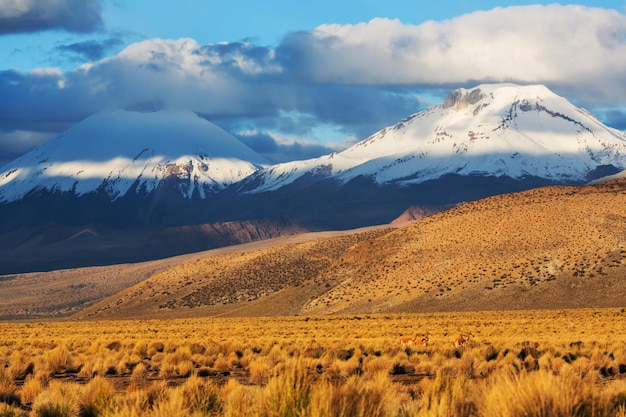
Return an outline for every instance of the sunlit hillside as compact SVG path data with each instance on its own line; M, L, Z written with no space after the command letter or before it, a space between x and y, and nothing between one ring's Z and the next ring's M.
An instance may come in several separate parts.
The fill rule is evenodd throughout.
M504 195L466 204L454 209L434 215L378 239L365 242L338 261L333 273L342 273L350 279L305 306L304 311L311 313L359 311L415 311L439 309L500 309L623 305L626 298L624 273L626 269L626 201L625 182L592 187L549 187L516 194Z
M156 275L80 313L77 317L176 317L210 315L273 315L387 312L402 312L571 307L621 307L626 297L626 181L586 187L548 187L515 194L503 195L466 204L396 229L382 228L359 233L267 248L249 252L207 257L179 265Z

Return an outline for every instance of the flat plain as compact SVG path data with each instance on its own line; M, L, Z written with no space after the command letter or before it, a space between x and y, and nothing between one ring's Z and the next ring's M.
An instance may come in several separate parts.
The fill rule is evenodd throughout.
M505 415L555 415L626 416L626 313L624 309L522 310L518 311L237 318L210 318L153 320L18 322L0 324L0 359L5 365L0 370L0 411L7 415L108 415L115 416L140 415L276 415L311 416L334 415L391 416L447 415L472 416ZM401 345L400 337L428 339L426 344Z

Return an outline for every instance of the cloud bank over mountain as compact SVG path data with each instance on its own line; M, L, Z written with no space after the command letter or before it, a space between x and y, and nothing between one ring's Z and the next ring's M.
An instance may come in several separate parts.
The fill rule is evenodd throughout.
M551 6L512 7L476 12L450 20L439 22L427 22L416 26L404 24L398 20L378 19L356 25L323 25L312 31L293 35L287 38L282 46L305 78L324 83L373 84L454 84L489 78L500 81L521 80L528 82L561 82L573 83L587 81L589 76L603 74L611 80L621 79L626 60L626 17L618 12L577 6Z
M492 9L463 15L453 19L412 25L396 20L379 18L355 25L326 24L309 31L288 33L276 47L260 46L250 42L203 44L194 39L149 39L131 44L116 55L100 58L104 52L89 44L75 45L69 51L92 59L64 72L58 68L41 68L25 72L9 68L0 72L0 164L12 155L31 149L35 140L44 141L98 110L113 107L137 109L183 108L197 112L239 137L245 136L252 147L271 149L274 162L291 159L295 153L288 144L327 153L342 145L326 145L330 141L361 139L388 124L438 101L453 87L469 87L486 82L541 83L618 127L626 126L626 15L615 10L577 6L535 5ZM102 26L98 1L49 3L59 6L46 22L28 25L28 15L42 15L46 6L17 2L0 14L0 19L11 23L13 31L45 29L51 27L67 30L95 30ZM60 9L73 9L77 16L91 17L79 28ZM17 5L28 5L22 13Z

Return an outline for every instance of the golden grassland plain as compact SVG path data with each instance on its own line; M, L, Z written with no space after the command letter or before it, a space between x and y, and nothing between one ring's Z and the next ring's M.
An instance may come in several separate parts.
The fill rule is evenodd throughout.
M626 416L626 309L578 309L447 313L306 316L251 318L207 318L156 320L13 322L0 323L0 416ZM402 346L399 339L429 334L427 346ZM473 335L464 345L454 346L452 342L463 334Z

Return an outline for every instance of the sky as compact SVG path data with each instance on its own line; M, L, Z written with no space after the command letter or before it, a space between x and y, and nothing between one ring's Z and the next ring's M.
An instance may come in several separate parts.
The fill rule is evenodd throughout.
M177 0L0 0L0 166L58 135L95 112L114 107L145 111L173 108L195 111L234 135L273 162L310 158L342 149L403 118L440 102L454 89L488 83L544 84L576 105L587 108L609 126L626 131L626 0L573 2L565 4L531 1L455 1L421 2L406 0L264 0Z

